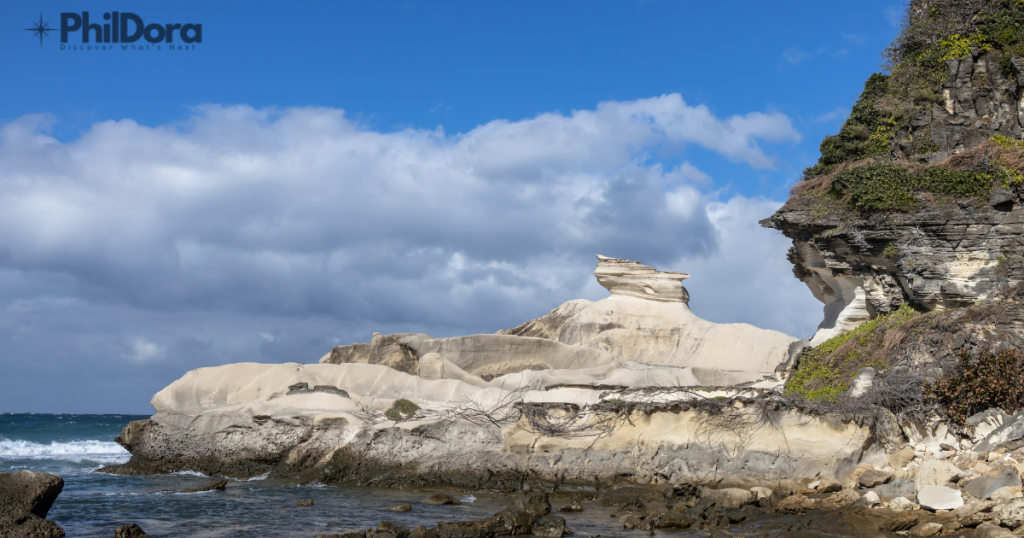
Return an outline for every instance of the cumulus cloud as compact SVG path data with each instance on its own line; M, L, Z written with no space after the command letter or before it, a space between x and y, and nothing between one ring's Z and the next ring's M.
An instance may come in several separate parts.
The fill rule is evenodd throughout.
M696 145L756 169L775 166L763 144L799 142L800 136L783 113L759 112L719 118L706 107L689 105L677 94L633 101L602 103L592 110L544 114L520 121L494 121L461 134L415 129L387 133L368 129L335 108L255 109L243 106L202 106L183 123L148 128L130 120L99 122L75 141L61 142L45 134L55 119L44 115L24 117L0 127L0 333L0 343L21 351L48 346L58 329L65 341L58 352L114 367L111 357L166 370L143 391L176 378L184 367L249 359L310 361L337 342L368 338L370 331L423 330L439 336L506 329L574 297L603 297L591 276L595 253L641 260L667 268L686 259L714 259L725 238L712 200L702 189L711 179L690 162L664 167L649 155Z

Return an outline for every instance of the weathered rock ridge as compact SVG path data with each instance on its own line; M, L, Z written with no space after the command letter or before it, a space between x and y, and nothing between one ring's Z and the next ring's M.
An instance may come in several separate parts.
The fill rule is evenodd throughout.
M336 347L321 359L322 363L340 364L351 363L381 364L408 373L419 373L422 358L435 354L465 372L488 381L500 376L525 370L584 370L596 368L602 371L630 369L623 361L634 363L639 368L661 367L690 368L700 380L704 374L714 376L693 384L733 384L759 380L790 360L802 345L797 338L744 324L716 324L697 317L688 309L689 294L681 283L689 274L659 271L638 262L598 256L599 262L595 272L598 282L612 293L610 297L596 302L581 300L569 301L542 317L498 334L436 339L424 334L375 335L370 343Z

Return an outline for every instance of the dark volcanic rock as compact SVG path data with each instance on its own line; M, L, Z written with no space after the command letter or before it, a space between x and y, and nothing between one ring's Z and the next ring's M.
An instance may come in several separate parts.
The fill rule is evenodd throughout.
M30 513L17 516L12 516L0 515L0 538L57 538L64 537L65 533L63 529L55 523Z
M544 538L561 538L565 530L566 521L562 517L548 514L536 520L531 527L532 535Z
M551 507L547 493L539 492L529 492L512 502L506 510L510 512L523 511L531 514L537 517L548 515L551 511Z
M13 473L0 473L0 514L11 516L16 516L24 514L33 514L44 519L63 488L64 482L59 476L40 472L34 472L25 470Z
M581 504L577 501L573 501L569 504L563 506L558 509L559 512L583 512L584 510Z
M180 493L195 493L218 490L218 491L222 491L225 489L228 482L227 480L217 480L199 488L195 488L180 490ZM311 500L309 504L312 504Z
M380 534L384 533L389 534L397 538L405 538L409 536L410 532L408 528L401 524L388 521L383 521L376 527L376 533Z
M139 525L135 523L132 523L128 525L123 525L117 528L114 535L114 538L139 538L147 535Z
M431 496L424 500L423 502L427 504L436 505L458 505L462 503L459 500L447 494L440 493Z

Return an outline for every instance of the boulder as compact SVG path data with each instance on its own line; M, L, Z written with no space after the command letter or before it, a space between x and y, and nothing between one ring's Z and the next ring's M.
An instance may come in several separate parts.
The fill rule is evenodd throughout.
M915 455L914 450L910 447L905 447L891 454L889 460L889 466L895 470L902 469L914 459Z
M1008 469L996 476L984 476L968 480L960 486L962 490L976 498L981 499L987 499L991 498L994 492L1003 488L1021 488L1022 482L1017 474L1011 470Z
M817 493L822 494L832 493L840 491L842 489L842 485L839 481L832 478L822 478L819 482L816 488Z
M919 492L923 487L932 486L942 486L964 475L963 471L953 465L947 461L937 460L930 460L925 462L919 467L916 484Z
M943 530L943 525L936 522L922 522L908 530L908 535L917 538L927 538L938 535Z
M431 496L422 501L426 504L435 505L459 505L462 503L458 500L448 494L440 493Z
M893 479L893 472L874 469L869 469L861 474L858 478L858 484L865 488L872 488L886 483Z
M1012 416L1012 417L1000 426L996 428L987 435L981 441L974 449L978 452L990 452L1002 447L1011 451L1024 445L1024 412L1020 412Z
M714 489L702 488L700 495L701 499L708 499L714 502L716 506L724 508L739 508L756 500L753 494L748 490L737 488Z
M1004 487L992 492L989 496L989 498L996 502L1001 504L1022 496L1020 487Z
M1014 528L1024 525L1024 498L1018 498L1004 504L995 506L992 510L992 514L993 518L999 519L1002 523Z
M565 530L566 520L559 516L549 514L539 518L531 525L531 532L535 537L550 538L561 538Z
M919 506L917 505L905 497L898 497L889 502L889 507L891 511L898 512L909 511L913 510Z
M871 489L883 499L892 499L900 497L912 498L916 496L917 490L916 484L903 479L897 479L877 487Z
M528 513L536 517L540 517L548 515L552 509L547 494L542 492L528 492L521 497L513 501L505 511L514 512L520 511Z
M297 506L313 506L315 502L311 499L302 499L304 500L299 500L295 502L296 507Z
M752 494L755 501L760 501L763 499L767 500L771 497L773 492L771 489L763 487L754 487L749 490Z
M1000 408L991 408L987 410L973 415L967 419L966 423L968 431L970 431L972 440L976 442L980 441L996 429L1003 425L1011 417Z
M11 515L33 514L41 518L45 517L63 488L64 482L58 475L24 470L11 473L0 473L0 514Z
M858 504L862 504L871 507L881 504L880 498L875 492L869 491L858 500L856 501Z
M532 525L539 518L523 511L505 511L496 514L495 518L498 528L504 530L503 534L510 535L519 535L530 534Z
M411 504L407 503L401 503L395 504L390 506L385 509L392 512L408 512L412 510Z
M859 398L865 395L874 384L875 377L877 376L877 370L872 367L866 367L859 370L851 382L850 387L847 392L847 396L853 398Z
M130 523L132 524L119 526L115 531L114 538L139 538L147 535L137 523Z
M0 513L0 538L60 538L65 536L64 530L52 521L44 519L31 513L24 514L17 516L12 516Z
M951 510L964 505L960 490L938 485L928 485L920 488L917 498L917 502L921 507L933 510Z
M978 526L973 533L974 538L1017 538L1017 536L1008 530L988 523L985 523Z
M886 532L893 532L906 531L917 525L920 520L920 515L913 512L902 512L890 518L880 525L879 529Z

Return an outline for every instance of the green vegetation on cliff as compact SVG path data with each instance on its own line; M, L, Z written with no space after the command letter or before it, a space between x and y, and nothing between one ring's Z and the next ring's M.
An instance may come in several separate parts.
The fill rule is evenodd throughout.
M860 369L871 366L882 372L889 368L889 362L885 352L891 331L920 315L915 309L905 303L897 310L864 323L852 331L834 337L800 355L799 362L785 385L786 394L819 401L835 401L839 395L848 389L853 378Z
M956 93L963 84L985 95L1001 96L1004 82L1017 80L1021 64L1014 66L1014 60L1024 56L1024 0L911 0L900 33L884 53L887 74L871 74L850 115L837 134L825 137L820 146L821 156L816 164L804 170L802 181L814 180L828 188L796 188L796 192L827 192L832 200L841 200L846 209L860 212L905 211L920 208L917 193L932 193L946 199L986 198L994 186L1015 187L1024 181L1019 152L1008 160L1003 153L1021 148L1010 146L1013 140L996 132L997 143L972 154L970 150L992 135L994 127L977 127L978 132L988 132L979 140L966 141L944 132L932 133L933 127L945 131L944 122L931 120L934 114L960 115L958 99L971 98ZM932 155L943 149L945 155L962 150L966 143L969 158L937 163L925 168L911 166L918 156ZM987 56L983 66L969 65L967 72L946 61L970 57L983 51ZM956 90L946 82L957 76ZM1001 119L986 118L999 126ZM977 118L971 116L964 119L973 123ZM980 108L976 117L984 116Z

